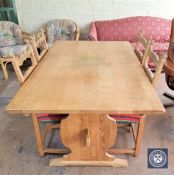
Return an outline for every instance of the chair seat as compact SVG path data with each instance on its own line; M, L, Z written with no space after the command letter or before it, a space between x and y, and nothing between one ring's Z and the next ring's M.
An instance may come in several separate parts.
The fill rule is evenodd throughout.
M22 45L17 45L5 47L0 48L0 56L2 57L6 57L9 58L7 57L19 56L26 51L29 46L30 45L24 44Z
M62 119L66 118L68 115L69 114L38 114L37 117L39 122L42 123L60 123Z
M135 114L113 114L109 115L111 118L115 119L118 124L126 124L135 123L139 123L140 121L140 117L142 116Z

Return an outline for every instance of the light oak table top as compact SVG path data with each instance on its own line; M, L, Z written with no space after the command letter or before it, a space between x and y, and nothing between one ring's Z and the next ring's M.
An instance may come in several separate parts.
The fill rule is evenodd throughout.
M117 41L111 42L71 41L61 41L56 43L48 52L28 79L22 86L6 109L7 112L16 113L104 113L125 113L152 114L163 113L165 110L155 90L152 86L131 46L129 42L121 42Z

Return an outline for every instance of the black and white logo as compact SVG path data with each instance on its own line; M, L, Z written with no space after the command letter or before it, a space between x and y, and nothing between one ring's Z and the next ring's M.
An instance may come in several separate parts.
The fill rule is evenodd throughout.
M163 148L164 149L148 149L148 168L168 168L168 150Z

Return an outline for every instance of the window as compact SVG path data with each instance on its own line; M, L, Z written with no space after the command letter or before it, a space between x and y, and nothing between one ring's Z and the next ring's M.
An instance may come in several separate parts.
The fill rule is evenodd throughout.
M16 10L14 1L16 0L0 0L0 20L10 21L14 22L18 24L18 22Z

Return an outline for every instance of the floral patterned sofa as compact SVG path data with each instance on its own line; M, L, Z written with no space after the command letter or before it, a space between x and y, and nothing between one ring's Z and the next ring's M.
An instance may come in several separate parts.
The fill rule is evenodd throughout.
M98 21L92 22L90 26L89 39L93 41L130 41L131 44L134 48L136 43L137 38L137 34L142 30L143 31L143 35L147 38L151 36L154 42L154 50L159 54L163 54L161 53L167 52L168 48L170 34L171 24L171 20L166 19L157 17L143 16L134 16L136 17L131 17L120 19L112 20Z

